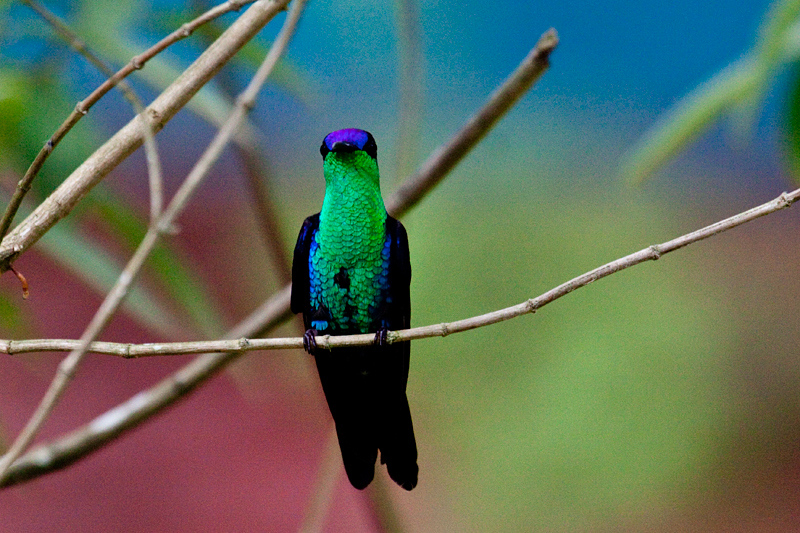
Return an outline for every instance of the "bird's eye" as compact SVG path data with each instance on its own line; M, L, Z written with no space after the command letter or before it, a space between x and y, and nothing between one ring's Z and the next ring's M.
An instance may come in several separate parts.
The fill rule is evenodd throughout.
M368 140L362 149L364 151L374 159L377 159L377 145L374 139L371 135Z

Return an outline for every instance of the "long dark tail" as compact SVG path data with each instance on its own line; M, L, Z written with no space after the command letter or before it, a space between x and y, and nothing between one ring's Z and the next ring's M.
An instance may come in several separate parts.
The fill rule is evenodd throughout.
M346 472L351 483L356 489L364 489L373 479L378 449L381 453L381 462L386 464L390 477L407 491L413 489L418 481L417 452L410 411L405 391L408 372L407 363L402 363L404 347L398 344L379 348L340 349L316 354L316 363L325 395L336 426L338 439Z
M381 425L379 433L379 446L381 453L381 463L386 464L389 475L395 482L403 488L410 491L417 485L418 477L417 450L410 411L405 391L394 393L391 398L386 398L385 414L378 420Z

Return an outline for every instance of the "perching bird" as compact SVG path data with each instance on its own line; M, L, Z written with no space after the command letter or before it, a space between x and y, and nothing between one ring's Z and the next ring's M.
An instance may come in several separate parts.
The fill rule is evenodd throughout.
M291 312L303 314L305 328L304 343L306 350L314 356L321 382L335 425L347 477L355 488L364 489L372 481L378 450L392 480L407 490L414 489L418 479L417 450L406 392L410 355L410 342L387 343L387 331L409 328L410 318L410 284L411 272L406 231L400 222L388 215L381 197L376 143L371 133L357 129L343 129L327 134L321 146L326 189L321 212L306 218L299 235L293 256ZM315 335L343 335L375 332L374 346L317 350Z

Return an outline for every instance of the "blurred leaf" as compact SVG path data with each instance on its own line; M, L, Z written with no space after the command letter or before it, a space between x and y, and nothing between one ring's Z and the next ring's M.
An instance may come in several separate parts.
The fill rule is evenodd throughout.
M31 331L27 324L26 318L21 308L20 303L21 299L17 293L14 298L4 292L0 292L0 328L11 338L24 338L28 337L27 333ZM7 427L3 419L0 419L0 454L4 453L8 448Z
M785 52L787 36L798 21L800 14L800 0L785 0L772 5L766 15L759 31L756 49L766 62L775 64L780 61Z
M63 220L50 229L37 245L38 250L91 287L98 295L105 296L116 281L124 265L95 242L84 237L77 226L69 221ZM157 247L151 258L155 274L169 295L181 304L204 334L211 336L220 331L222 323L202 285L192 271L184 265L189 262L163 247ZM149 290L140 284L134 284L122 305L123 310L140 323L164 336L173 338L185 335L185 329L170 310ZM103 194L96 190L92 196L84 200L107 212L114 212L108 218L109 224L125 238L137 245L143 235L142 225L129 210L121 206L88 199ZM10 326L17 319L11 307L7 317ZM6 311L0 298L0 312ZM20 218L28 214L21 211Z
M26 76L10 68L0 68L0 119L4 127L0 130L0 162L9 165L20 175L58 124L51 118L64 112L64 119L72 108L66 105L62 87L56 87L52 80ZM223 323L198 277L186 266L190 263L162 245L154 250L151 260L154 272L166 292L185 309L198 328L205 334L211 336L219 332ZM43 251L61 262L102 294L109 288L123 267L108 254L81 236L77 226L61 223L52 230L60 236L54 241L45 238ZM69 135L46 163L34 186L40 196L50 191L81 162L80 158L91 151L94 137L91 126L81 128ZM76 209L76 214L97 208L114 230L118 232L132 250L138 245L146 230L146 225L122 202L100 186ZM149 326L164 334L179 331L174 319L141 289L136 289L127 302L128 311Z
M748 57L731 65L681 99L679 103L665 113L642 137L625 157L621 163L621 172L625 178L635 183L641 182L687 146L693 140L710 126L722 113L731 109L735 104L752 97L757 92L760 79L758 69Z
M735 138L744 144L752 135L764 97L777 73L778 67L797 58L797 52L792 50L792 42L800 16L800 0L785 0L772 5L765 16L758 33L758 38L750 55L755 58L754 64L757 69L758 81L754 83L755 93L749 98L734 102L730 111L731 125Z
M230 113L233 103L211 83L203 87L189 102L186 107L211 124L219 126ZM147 46L134 44L122 35L102 32L94 25L86 25L92 29L83 33L91 33L91 38L104 57L116 64L125 64L133 57L145 50ZM148 61L144 68L137 72L135 78L142 80L159 92L168 86L180 76L185 67L168 53L163 53Z
M785 0L773 6L764 18L757 43L743 58L733 63L691 92L665 113L643 136L623 158L620 164L622 176L633 183L640 183L682 150L724 113L730 113L740 137L751 131L763 96L774 78L779 67L788 61L796 60L800 52L800 29L798 25L800 14L800 0Z
M299 67L284 56L276 65L270 76L270 83L280 87L308 106L319 99L320 89L308 73L301 71ZM246 72L251 75L255 73L267 54L271 44L254 38L231 60L227 67L231 69ZM211 38L215 39L222 33L216 28L210 28Z
M7 425L0 419L0 453L5 453L8 449L9 445L8 436Z
M10 98L0 104L0 112L9 122L4 122L0 139L0 147L3 151L2 158L10 163L17 173L22 175L45 143L73 110L75 103L65 91L63 85L53 73L59 70L52 65L43 64L30 71L22 71L13 67L0 67L0 83L8 85ZM100 142L92 119L83 119L64 141L70 148L58 147L48 159L33 184L33 191L42 196L47 195L93 151ZM13 118L21 108L23 117Z
M0 68L0 123L2 127L0 131L0 164L10 164L17 166L13 162L17 160L19 156L15 147L18 141L20 126L25 116L26 109L25 105L26 95L29 87L21 73L7 68Z
M131 23L128 7L113 2L109 3L104 1L99 8L96 3L88 2L92 7L83 9L83 15L77 24L76 31L91 44L95 51L112 63L120 65L125 64L133 57L148 48L165 35L161 35L153 39L145 39L138 35L132 35L128 29ZM219 127L230 114L233 107L232 99L219 89L213 80L201 89L185 107L210 124ZM137 72L134 78L142 80L159 92L175 81L185 69L184 61L177 59L181 44L171 48L147 62L144 68ZM306 98L308 93L303 91L305 85L303 80L298 80L299 75L293 73L291 68L281 67L283 80L288 83L294 83L294 93L300 98ZM251 121L246 120L237 134L237 141L251 142L255 134ZM169 28L168 33L173 31L191 17L187 14L176 27ZM117 13L109 20L108 16L109 12ZM262 56L257 59L256 65L263 60ZM249 52L249 56L255 56L256 52Z

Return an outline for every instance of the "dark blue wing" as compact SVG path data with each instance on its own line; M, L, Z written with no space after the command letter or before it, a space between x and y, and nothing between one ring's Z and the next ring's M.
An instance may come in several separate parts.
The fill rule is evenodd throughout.
M309 288L310 277L309 276L309 255L313 234L319 227L319 213L306 218L303 224L298 237L294 251L292 269L292 285L291 302L290 306L293 313L307 313L310 305Z
M399 342L380 348L382 354L377 358L379 362L376 382L380 384L375 393L375 404L379 405L378 428L378 444L381 454L381 462L386 464L391 478L405 489L410 490L416 486L418 477L417 452L412 421L406 394L410 360L410 342ZM390 247L388 296L392 299L386 310L385 322L392 331L410 328L410 289L411 271L407 233L402 223L389 216L386 223L387 234L391 240Z
M389 264L389 283L388 294L393 302L388 311L388 321L392 330L409 328L411 310L410 295L411 268L409 254L408 238L404 226L397 219L387 216L386 226L387 234L391 238Z

